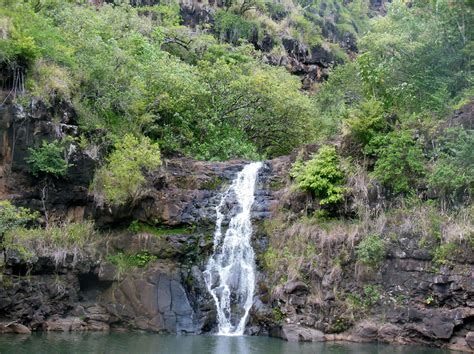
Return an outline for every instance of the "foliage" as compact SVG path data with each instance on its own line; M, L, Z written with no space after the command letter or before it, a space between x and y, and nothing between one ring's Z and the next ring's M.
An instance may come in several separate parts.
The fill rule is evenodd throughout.
M365 53L357 59L361 76L369 93L384 102L387 107L392 106L410 112L418 112L425 110L441 113L446 111L447 105L454 96L469 85L469 62L468 46L471 33L467 22L473 8L461 1L455 2L444 0L433 2L415 1L412 6L408 6L402 1L395 1L389 6L387 16L375 19L372 23L372 29L361 41L361 47Z
M258 40L259 32L258 24L254 22L247 20L240 15L225 11L221 10L216 12L215 19L215 23L214 28L219 36L223 39L226 39L228 42L236 44L242 39L249 41L253 41Z
M139 222L138 220L135 220L130 223L128 229L130 232L137 233L142 232L151 234L156 236L171 235L176 235L189 234L194 231L194 227L178 227L154 226L144 223Z
M0 202L0 236L3 236L7 231L21 226L25 226L31 223L36 220L39 216L37 212L32 212L28 209L23 207L16 207L12 205L9 201L4 200Z
M351 322L344 318L337 318L335 322L332 324L331 328L331 332L335 333L339 333L343 332L347 330L351 327Z
M274 320L278 323L283 323L285 316L282 311L279 307L276 307L272 309L273 315Z
M347 300L351 308L357 311L361 311L363 312L368 310L379 302L381 298L380 290L381 286L373 285L369 284L364 286L363 291L363 295L361 296L357 294L353 293L347 295Z
M147 266L150 262L154 262L158 259L156 255L152 255L145 251L130 255L119 252L115 254L111 254L107 255L106 260L117 267L117 276L120 277L127 272L130 268L134 267L138 267L142 268Z
M67 223L55 225L51 225L45 228L28 228L21 226L8 230L5 234L3 244L7 250L18 252L21 257L25 260L31 262L42 256L50 256L54 258L57 264L65 264L68 254L73 255L72 263L76 262L87 254L87 250L98 236L93 222L88 221L84 221L79 223Z
M31 77L27 84L29 90L34 96L40 98L45 102L63 99L70 99L75 88L75 85L68 70L53 63L49 63L42 60L38 60L32 69Z
M418 185L420 180L426 174L425 158L419 141L414 139L414 132L408 130L391 132L384 136L380 135L373 139L370 145L366 147L365 152L374 154L377 158L372 176L391 189L396 193L407 193L411 191Z
M371 142L373 138L382 133L387 132L388 128L388 123L383 110L382 103L374 99L370 99L360 102L357 107L349 111L348 118L345 122L348 128L350 136L359 146L359 148L363 148Z
M63 143L59 141L47 142L45 139L40 147L34 148L28 148L29 156L25 159L30 168L30 172L35 176L43 174L57 177L66 176L68 167L72 166L65 160L65 148Z
M381 237L375 234L371 234L364 237L356 247L357 261L362 264L370 267L375 268L382 262L385 257L386 251L384 242Z
M334 146L325 145L321 147L316 155L310 160L305 163L297 162L293 167L291 171L291 175L296 181L298 188L312 192L316 197L320 198L320 205L334 204L343 200L345 190L344 185L345 177L342 171L338 154Z
M450 266L453 264L453 260L456 259L456 254L460 251L461 245L457 243L453 242L449 242L440 245L434 250L433 255L433 263L435 267L446 266Z
M121 205L129 201L134 201L138 197L145 182L145 177L142 171L149 171L155 169L161 164L160 153L158 145L151 142L148 138L144 137L140 139L128 134L123 139L115 144L115 149L107 159L107 164L99 169L96 173L93 183L94 192L98 198L102 194L108 204Z
M159 143L164 154L183 154L206 160L220 160L239 157L255 159L287 153L300 144L311 141L314 136L314 117L312 105L308 96L300 91L300 82L282 69L263 64L258 59L253 46L244 45L235 47L221 43L207 34L190 35L188 30L180 25L179 5L173 1L155 6L135 7L124 4L102 4L98 6L55 1L38 7L26 2L9 3L2 12L15 29L20 27L22 38L30 38L37 51L30 63L28 86L30 93L51 102L53 97L71 99L78 114L81 128L86 131L106 130L111 138L121 137L128 133L137 136L145 135ZM256 21L246 17L240 11L234 12L219 11L216 18L215 31L230 31L235 38L242 36L252 37L259 27ZM240 8L254 8L255 3L236 4Z
M429 176L428 181L430 187L442 198L452 203L461 200L465 198L469 199L472 195L474 191L474 166L472 162L474 159L474 132L460 129L449 129L439 141L439 153L432 172Z

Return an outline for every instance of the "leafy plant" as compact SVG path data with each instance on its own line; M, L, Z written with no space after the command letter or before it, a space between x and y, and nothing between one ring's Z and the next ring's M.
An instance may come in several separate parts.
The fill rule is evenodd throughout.
M371 234L364 237L356 247L357 261L361 263L370 267L375 268L382 262L385 257L386 252L384 243L379 235Z
M342 201L346 190L344 186L345 178L336 149L333 146L323 145L312 159L305 163L297 162L292 168L290 174L295 180L298 188L311 192L320 199L320 205L335 204Z
M440 152L432 172L428 178L428 182L431 189L441 196L442 200L452 203L460 201L464 198L468 198L474 193L474 167L472 163L474 160L474 132L461 129L449 129L446 133L440 140Z
M69 167L71 166L66 160L64 155L65 151L64 144L59 141L47 142L45 139L40 147L34 148L28 148L29 156L25 159L30 168L31 173L35 176L38 176L42 174L58 177L65 176Z
M375 154L377 158L372 176L391 189L396 193L409 193L418 185L420 180L426 174L425 158L419 141L413 138L414 132L409 131L402 131L392 132L384 136L380 135L373 139L370 145L366 146L366 152Z
M93 183L93 187L96 198L100 198L103 196L108 203L116 205L121 205L129 201L135 201L138 197L145 182L145 177L142 171L148 171L157 168L161 163L159 146L145 137L141 138L137 138L131 135L126 135L121 141L115 144L115 149L107 159L107 164L96 171Z
M433 262L435 267L446 266L451 266L453 263L453 259L455 259L458 251L461 246L454 242L450 242L443 244L439 245L433 252Z
M18 208L14 206L8 201L0 201L0 236L3 236L7 231L21 226L25 226L31 223L36 220L40 215L36 212L32 212L28 209L23 207Z
M434 302L434 297L432 295L428 296L425 300L425 304L428 305L428 306L433 304Z
M145 251L137 253L129 255L122 252L119 252L115 254L111 254L107 255L106 260L111 263L117 267L117 276L120 277L128 270L133 267L138 267L142 268L147 266L151 262L158 260L157 256L151 254Z
M22 258L27 261L32 261L42 256L47 257L53 257L57 265L66 263L68 255L73 255L73 263L88 255L88 249L98 236L98 234L93 223L89 221L84 221L80 223L67 223L55 225L50 225L45 228L27 228L23 226L19 226L11 229L6 232L4 238L4 245L7 251L17 251Z
M276 322L279 323L283 323L285 316L282 311L279 307L274 307L272 311L273 312L273 316Z

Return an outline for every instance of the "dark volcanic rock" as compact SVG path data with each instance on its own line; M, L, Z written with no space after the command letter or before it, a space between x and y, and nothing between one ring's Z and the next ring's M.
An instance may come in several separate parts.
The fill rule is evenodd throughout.
M206 320L201 312L194 309L188 294L183 285L184 280L179 270L171 265L163 263L158 263L145 271L129 274L123 280L101 295L100 302L112 315L122 322L139 329L171 333L200 333Z

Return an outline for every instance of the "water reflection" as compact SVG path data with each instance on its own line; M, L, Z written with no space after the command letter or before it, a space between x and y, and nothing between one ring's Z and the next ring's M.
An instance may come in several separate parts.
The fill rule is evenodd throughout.
M342 343L290 343L277 339L263 337L229 336L213 336L209 335L195 336L178 336L131 332L133 333L36 333L28 336L5 334L0 336L0 354L21 354L25 353L44 354L56 353L63 354L87 353L140 354L184 354L188 353L199 354L312 354L318 353L325 354L431 354L451 353L450 351L421 347L379 345L375 344Z

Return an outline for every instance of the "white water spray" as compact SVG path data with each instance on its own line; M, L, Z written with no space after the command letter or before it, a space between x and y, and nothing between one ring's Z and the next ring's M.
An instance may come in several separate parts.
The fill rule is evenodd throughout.
M204 273L207 286L215 302L217 308L218 334L223 335L243 335L249 311L252 305L255 286L255 258L251 243L252 228L251 221L251 210L254 200L254 192L258 171L262 165L261 161L246 165L222 196L219 204L216 208L217 217L214 238L214 247L213 254L209 260ZM231 193L235 193L239 208L239 211L231 220L223 238L222 231L222 224L224 217L222 210Z

